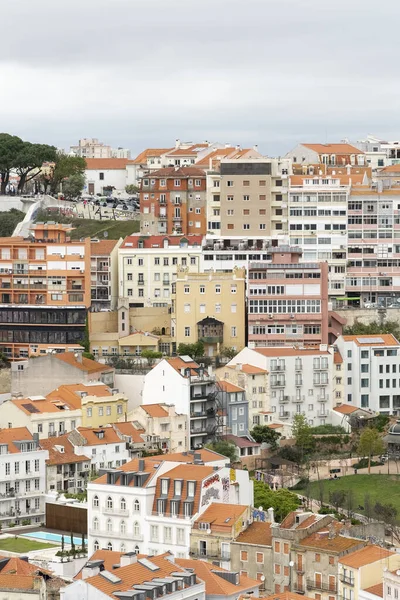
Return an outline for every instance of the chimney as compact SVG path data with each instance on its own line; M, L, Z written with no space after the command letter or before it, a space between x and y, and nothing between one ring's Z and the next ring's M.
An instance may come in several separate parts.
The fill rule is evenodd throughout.
M328 538L330 539L334 539L336 536L335 525L333 521L330 524L329 522L328 531Z
M257 144L253 146L253 150L256 151L258 151L258 145Z
M95 567L85 565L82 570L82 580L98 575L100 572L100 565L93 566Z
M180 139L176 139L175 143L175 147L176 149L180 147L181 143Z
M133 564L137 562L137 556L135 552L129 552L124 554L123 554L120 559L120 567L124 567Z
M269 521L272 525L273 524L275 523L274 518L274 510L271 506L267 511L268 515L268 523Z
M237 363L235 367L236 372L237 371L241 371L242 365L241 363Z
M74 354L75 358L77 362L82 363L82 352L78 351L77 350Z

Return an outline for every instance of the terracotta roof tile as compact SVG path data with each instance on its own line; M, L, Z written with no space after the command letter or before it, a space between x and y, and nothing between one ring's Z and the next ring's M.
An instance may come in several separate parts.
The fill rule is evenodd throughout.
M40 440L40 447L49 451L49 459L45 462L49 465L57 465L73 463L91 462L91 457L84 455L79 455L75 454L73 445L68 438L69 433L64 435Z
M115 430L109 426L98 428L82 427L78 427L77 430L86 440L88 446L96 445L100 445L112 443L117 443L122 441L121 438ZM104 436L99 439L98 433L102 434Z
M88 561L104 560L104 566L105 570L109 571L113 571L113 565L120 564L120 559L123 554L122 552L106 550L104 549L99 549L92 554ZM73 579L82 579L82 568Z
M190 451L178 453L165 454L161 455L156 455L150 458L150 460L160 462L161 459L165 461L182 462L190 464L194 462L194 454L199 455L201 461L205 463L219 461L226 458L226 457L212 450L203 447L194 451Z
M10 401L16 406L23 412L28 415L32 414L55 413L65 410L65 406L70 410L75 410L75 406L71 403L65 402L67 401L42 399L33 400L29 398L15 398Z
M336 350L334 353L334 364L339 364L343 363L343 358L339 350Z
M384 549L379 546L375 545L368 545L361 549L346 556L341 558L339 562L344 565L353 568L359 568L364 566L387 558L396 554L397 553Z
M376 584L364 589L364 591L371 594L382 598L384 597L383 586L384 586L383 582L379 582L381 583Z
M142 435L146 433L144 429L137 429L132 422L118 422L111 425L119 431L122 435L130 437L133 443L144 443Z
M400 345L396 338L391 334L373 334L369 335L343 335L342 337L345 342L353 342L360 346L398 346ZM362 339L369 340L364 342L363 343Z
M176 235L172 236L164 235L149 235L133 234L125 238L121 246L122 249L126 248L139 249L139 241L145 249L163 248L164 242L167 239L169 246L175 246L179 247L184 241L187 242L188 246L197 246L201 247L203 238L203 236L194 234L190 234L183 236Z
M142 410L144 410L150 417L154 418L158 418L167 417L169 413L168 412L161 404L147 404L145 405L141 405Z
M210 163L210 159L213 161L217 161L224 158L228 158L236 152L235 147L224 148L216 149L208 154L204 157L195 163L196 166L208 168Z
M272 542L271 523L261 522L255 521L249 525L247 529L239 534L235 541L239 543L251 544L263 546L271 546Z
M288 592L284 592L277 594L273 594L264 598L264 600L315 600L305 595L286 591Z
M31 590L35 589L35 585L36 581L40 581L43 579L39 576L31 575L20 575L17 577L13 574L4 574L0 573L0 589L4 591L8 589L11 590Z
M301 145L314 151L320 154L331 154L352 155L350 154L361 155L365 153L357 148L349 144L343 143L322 144L302 143Z
M196 519L197 529L199 523L207 523L210 525L211 531L217 531L222 532L231 530L233 526L239 518L244 516L248 510L248 506L214 502Z
M136 158L129 161L130 164L137 164L146 163L148 158L155 157L159 157L171 151L173 148L150 148L141 152Z
M122 170L126 169L126 166L130 159L124 158L86 158L86 170Z
M194 361L186 362L180 357L176 357L174 358L166 359L169 364L178 372L181 374L181 369L187 369L185 368L191 369L191 375L197 375L197 372L194 370L199 368L201 366L196 362Z
M100 240L97 242L91 242L90 246L91 252L91 256L106 256L110 255L112 251L115 247L119 240L112 240L108 239L106 240Z
M390 165L383 168L378 171L378 174L383 173L400 173L400 165L398 164L393 164L395 165Z
M18 557L14 557L0 556L1 561L8 560L0 569L1 574L12 574L20 576L23 575L33 575L42 574L51 575L52 572L41 568Z
M56 359L66 363L88 373L103 372L110 372L115 370L113 368L82 356L82 361L78 360L73 352L67 352L63 353L58 353L54 355Z
M219 380L218 382L218 386L225 392L230 393L241 392L245 391L245 389L225 380Z
M8 453L16 453L20 452L19 448L13 443L16 441L25 440L32 441L33 437L29 430L25 427L17 427L19 428L4 429L0 430L0 444L3 445L3 444L8 446Z
M334 537L329 538L329 529L325 527L298 542L301 547L314 548L328 552L340 553L349 551L365 544L362 540L349 537L340 536L340 530L344 528L342 523L332 522L334 526Z
M206 592L206 596L224 596L243 593L252 589L260 586L262 582L240 575L240 581L238 585L230 582L217 575L218 572L226 572L225 570L210 563L191 559L176 559L175 563L186 569L193 569L199 579L205 582Z
M337 412L345 415L354 413L355 412L360 409L357 409L359 408L349 405L342 405L334 407L335 412Z

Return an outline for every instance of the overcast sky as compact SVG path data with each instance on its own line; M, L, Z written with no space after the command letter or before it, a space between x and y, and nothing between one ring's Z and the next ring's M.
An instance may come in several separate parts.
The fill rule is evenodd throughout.
M250 146L257 144L264 154L281 155L301 141L336 141L346 137L354 141L371 133L385 138L400 139L400 113L399 40L400 0L201 0L2 0L2 31L0 37L0 129L27 139L67 148L81 137L95 137L114 146L130 147L134 155L145 147L169 147L177 139L197 142L207 140Z

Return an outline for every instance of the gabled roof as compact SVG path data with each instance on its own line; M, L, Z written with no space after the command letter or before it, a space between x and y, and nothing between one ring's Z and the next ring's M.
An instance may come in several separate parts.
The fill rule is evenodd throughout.
M253 447L258 447L261 445L258 443L254 442L250 440L246 437L242 437L231 434L227 434L221 437L232 443L236 446L240 448Z
M25 427L17 427L19 428L4 429L0 430L0 445L7 445L9 453L16 453L20 452L19 447L13 443L16 441L33 441L33 437L29 430Z
M133 422L128 421L126 422L118 422L111 425L122 434L120 435L129 436L131 439L132 443L145 443L142 436L146 433L144 429L139 429L134 426Z
M238 366L241 368L236 369L244 373L253 375L262 374L268 374L268 371L259 367L249 364L243 364ZM235 370L238 365L232 365L228 367Z
M342 337L345 342L354 342L358 346L398 346L400 345L396 338L391 334L366 334L362 335L361 334L357 335L343 335Z
M7 590L11 590L15 593L16 590L31 590L40 589L40 585L42 578L36 575L20 575L17 577L13 574L4 574L0 573L0 588L2 591Z
M86 158L86 170L125 170L128 162L129 164L129 159L125 158Z
M204 447L193 451L183 451L185 452L157 455L153 456L150 460L153 460L160 463L160 460L169 461L180 462L185 463L192 464L195 459L195 455L199 457L199 460L205 463L220 461L223 459L230 460L221 454L216 452L213 450Z
M358 411L359 409L356 407L349 405L342 405L334 407L335 412L337 412L344 415L348 415Z
M391 556L393 556L397 553L385 549L379 546L375 545L368 545L363 548L346 556L342 557L339 561L342 565L357 569L372 563L383 560Z
M104 384L103 385L100 381L98 385L72 384L62 385L48 394L47 399L51 401L61 400L73 405L77 409L81 408L82 402L82 397L80 393L85 393L89 396L101 398L107 398L112 396L110 388Z
M141 405L141 409L147 413L150 417L155 418L166 417L169 415L168 411L164 408L162 404L147 404L145 405Z
M193 569L199 579L205 582L206 596L223 596L223 597L246 592L260 586L261 582L242 575L239 576L239 584L234 584L220 576L218 572L226 573L227 571L208 562L191 559L176 559L175 563L186 569Z
M136 158L129 161L129 164L137 164L146 163L148 158L159 157L167 153L173 149L171 148L148 148L140 153Z
M248 544L253 544L259 546L272 546L272 540L271 523L255 521L249 525L245 531L241 532L235 541L239 543Z
M112 571L115 564L120 564L121 555L125 554L121 552L102 549L99 549L92 554L88 562L100 560L103 561L104 568L108 571ZM82 579L82 568L73 579Z
M177 372L183 376L180 369L190 369L191 371L190 375L194 376L198 374L196 370L200 368L200 366L197 362L193 360L187 361L183 360L180 356L168 359L165 359Z
M357 155L364 154L363 151L349 144L345 143L320 144L306 143L302 143L301 145L314 151L320 154L330 154L349 155L353 154Z
M106 256L110 255L112 251L115 247L119 240L106 239L108 240L100 240L96 242L92 241L90 245L91 252L91 256Z
M200 523L208 523L212 532L229 532L232 528L238 519L244 516L248 509L248 506L214 502L195 520L195 528Z
M19 576L34 575L43 574L48 575L52 575L51 571L41 568L25 560L23 560L19 557L0 556L0 572L2 575L7 574L13 574Z
M91 359L86 358L82 356L80 361L77 359L74 352L66 352L64 353L58 353L54 355L53 354L54 358L77 368L90 374L98 372L110 372L114 371L114 368L97 362Z
M349 552L365 544L364 540L341 536L340 532L343 528L343 523L333 521L327 526L326 526L307 537L299 541L299 545L305 548L322 550L323 551L335 553ZM329 528L333 527L333 536L329 538Z
M86 445L90 446L108 444L122 442L121 438L118 434L113 427L105 426L107 427L90 428L92 427L78 427L77 430L82 437L86 439ZM99 437L99 434L103 436L104 437Z
M50 465L57 465L73 463L91 462L91 457L84 455L79 455L75 454L74 448L73 444L69 441L68 437L69 433L64 435L40 440L40 447L49 451L49 457L45 464Z
M193 144L185 148L181 147L172 149L173 150L166 152L167 156L191 156L191 157L195 156L200 152L210 147L209 146L208 143L200 143L198 144Z
M76 410L75 405L62 400L49 400L45 398L31 400L31 398L15 398L10 401L23 412L28 415L50 413L58 413L67 409L72 410Z
M285 518L280 525L280 529L290 529L297 530L306 529L323 518L321 515L315 515L315 514L298 511L291 511ZM299 516L305 516L298 523L296 519Z
M245 389L234 384L226 380L218 380L218 385L221 389L223 391L227 393L243 392L246 390Z
M400 165L398 164L392 164L394 165L390 165L383 168L378 171L378 174L382 173L386 174L387 173L400 173Z
M333 357L334 357L334 364L339 364L343 363L343 358L341 355L340 351L338 350L339 349L335 350Z

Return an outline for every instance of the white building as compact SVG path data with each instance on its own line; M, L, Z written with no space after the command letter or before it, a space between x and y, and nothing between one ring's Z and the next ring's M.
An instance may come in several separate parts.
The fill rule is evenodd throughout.
M34 437L25 426L11 429L4 429L0 431L0 522L3 529L13 523L17 525L27 520L31 523L40 523L44 520L45 510L46 461L49 452L40 448L37 433Z
M145 432L143 436L149 447L158 447L164 452L173 453L187 450L187 415L177 413L174 406L158 403L156 404L144 404L133 409L128 415L128 420L133 421L142 427Z
M343 403L356 407L387 414L399 413L400 409L400 366L399 362L400 350L400 344L392 334L383 334L381 335L346 335L338 337L336 344L343 359L343 365L344 392Z
M173 404L177 413L187 415L187 448L192 449L201 448L207 441L211 441L218 427L217 418L218 403L219 399L214 376L209 374L207 370L187 356L182 356L170 359L162 359L145 377L142 398L142 405L153 404L155 399L164 404Z
M187 463L168 460L167 454L159 462L149 459L135 459L117 470L109 471L97 479L88 483L88 545L89 553L101 548L151 554L156 555L170 550L176 557L187 558L190 547L190 535L193 522L213 501L247 505L253 505L253 486L247 471L236 471L226 467L216 467L194 464L195 455L187 455Z
M125 191L126 185L133 183L130 179L127 167L130 159L124 158L87 158L86 162L85 177L86 181L85 188L85 192L90 195L103 194L107 192L120 193Z
M255 366L269 371L270 409L275 417L281 421L290 423L296 414L303 414L310 425L314 426L332 423L333 418L336 422L337 418L332 411L333 403L332 396L334 372L334 362L333 351L328 350L328 346L322 346L318 349L310 349L285 347L245 348L234 357L227 365L246 364Z
M118 468L129 460L130 456L130 452L128 446L128 437L122 434L118 429L118 425L114 426L109 426L96 428L80 427L71 432L68 437L74 447L75 454L85 456L90 456L92 469L96 470Z

